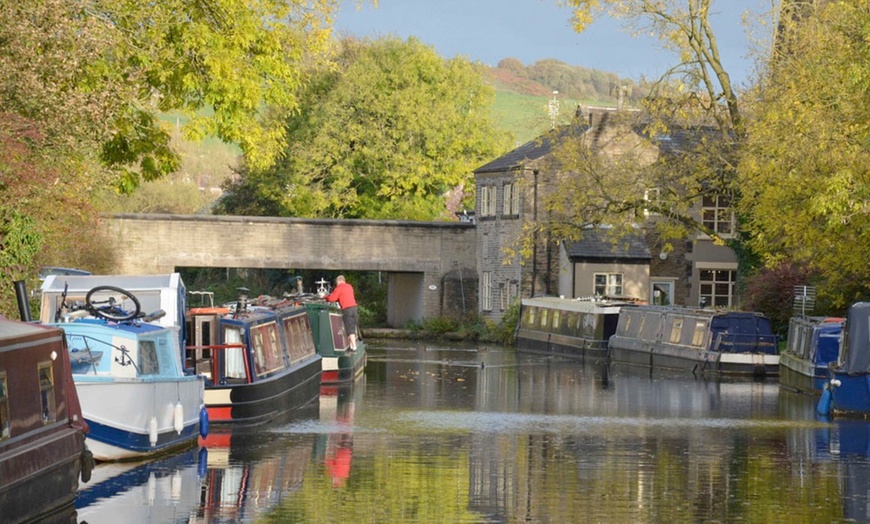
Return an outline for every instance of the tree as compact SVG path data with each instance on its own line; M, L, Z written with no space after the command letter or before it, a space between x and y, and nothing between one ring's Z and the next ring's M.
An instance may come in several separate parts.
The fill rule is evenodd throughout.
M787 260L805 265L820 275L819 294L841 309L870 295L870 267L867 263L866 250L870 243L870 64L870 7L866 1L824 2L819 8L800 4L801 12L785 11L781 17L778 41L768 75L751 97L752 111L740 166L740 184L744 188L740 206L752 238L751 243L771 268Z
M38 124L14 114L0 112L0 312L11 316L16 309L13 281L24 280L32 290L37 281L35 268L49 263L90 268L96 270L107 269L112 261L112 253L104 247L107 243L95 229L95 211L79 192L70 190L68 186L58 183L64 164L57 164L57 153L48 144Z
M178 159L171 147L168 130L161 126L156 116L158 111L180 110L194 115L186 129L190 137L214 136L240 146L253 166L267 166L284 146L283 117L295 108L294 90L302 84L300 63L309 61L327 42L334 1L218 0L142 2L131 0L38 0L31 2L4 2L0 8L0 63L5 73L0 81L0 102L9 109L44 126L48 140L77 149L86 144L97 146L94 156L121 178L113 181L124 190L130 190L142 180L154 180L178 167Z
M430 220L446 216L445 198L451 192L471 186L472 170L506 148L507 138L496 131L488 116L492 91L484 84L481 69L462 58L442 59L434 50L415 39L384 38L372 41L343 40L335 68L319 68L311 73L312 80L299 95L299 111L286 121L288 145L281 163L265 171L249 165L241 174L241 182L228 188L228 193L220 202L222 212L280 216L407 219Z
M609 118L613 135L600 139L587 136L564 144L555 155L556 167L563 175L559 192L546 204L549 212L548 224L531 224L530 230L549 229L558 238L577 238L587 226L609 224L615 236L631 231L650 214L656 217L654 223L666 251L671 241L701 231L721 243L726 242L698 213L698 204L705 199L723 198L733 202L739 198L739 188L736 184L737 151L745 135L745 126L738 95L722 62L715 33L710 22L713 0L565 0L574 10L574 27L581 32L595 16L605 13L624 19L635 30L657 35L666 47L679 51L680 61L652 86L639 112L626 112ZM608 147L601 146L606 139Z

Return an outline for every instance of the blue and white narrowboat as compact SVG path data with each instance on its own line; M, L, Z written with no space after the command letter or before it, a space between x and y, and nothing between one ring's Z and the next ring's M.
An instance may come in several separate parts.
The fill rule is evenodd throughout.
M776 377L779 369L778 337L773 333L770 320L759 313L665 306L622 306L616 333L610 338L608 347L611 362L644 366L651 368L684 370L699 374L756 377Z
M148 322L164 312L151 316L141 315L138 300L128 291L111 286L97 286L86 294L84 304L66 295L61 297L53 325L63 330L68 348L73 378L84 416L90 428L87 440L90 449L99 462L144 458L196 445L199 437L207 431L207 421L204 406L204 378L186 374L181 363L178 330Z
M780 367L779 380L781 385L800 392L816 394L821 391L827 378L828 364L837 360L842 336L844 319L838 318L797 316L790 319L786 348L780 353Z

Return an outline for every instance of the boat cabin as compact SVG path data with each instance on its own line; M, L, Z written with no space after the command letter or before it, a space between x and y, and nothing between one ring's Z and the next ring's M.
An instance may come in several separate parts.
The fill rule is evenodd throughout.
M641 344L660 344L725 353L759 352L769 354L777 354L777 336L773 334L770 319L758 313L670 307L664 306L629 306L621 310L614 343L619 344L634 341Z
M60 325L65 329L67 342L69 349L73 375L120 377L178 377L184 372L179 367L178 355L180 351L177 344L176 331L152 324L131 322L111 325L104 320L96 319L79 319L73 323Z
M299 306L285 305L277 308L254 308L239 314L233 313L227 308L191 308L188 317L188 331L190 339L187 354L187 367L206 377L207 384L225 385L257 382L288 368L315 355L315 349L306 309Z

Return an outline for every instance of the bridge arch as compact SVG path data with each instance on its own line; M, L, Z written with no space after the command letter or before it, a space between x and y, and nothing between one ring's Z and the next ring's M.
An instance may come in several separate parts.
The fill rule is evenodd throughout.
M399 328L409 321L455 313L444 296L443 283L458 269L476 274L475 226L466 222L428 222L385 220L355 220L230 216L152 214L116 214L104 217L103 224L113 243L117 259L117 271L121 274L152 274L172 272L187 267L304 269L347 271L380 271L388 273L387 323ZM470 309L476 311L476 300Z

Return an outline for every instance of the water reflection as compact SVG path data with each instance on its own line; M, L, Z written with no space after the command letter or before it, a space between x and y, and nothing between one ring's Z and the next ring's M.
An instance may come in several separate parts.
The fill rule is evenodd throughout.
M865 422L819 421L814 414L815 397L780 390L775 382L729 382L696 379L686 374L658 374L643 370L523 354L490 345L454 347L425 343L388 342L378 345L369 340L369 363L364 377L352 386L322 390L319 408L307 416L249 433L230 434L210 440L206 460L196 454L173 457L134 474L117 473L114 486L99 496L82 491L79 517L97 523L105 510L121 510L134 522L164 521L213 522L630 522L833 522L868 519L870 425Z

